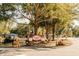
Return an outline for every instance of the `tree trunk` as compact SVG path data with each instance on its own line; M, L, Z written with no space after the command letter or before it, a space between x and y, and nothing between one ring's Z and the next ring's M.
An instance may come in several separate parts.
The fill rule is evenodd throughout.
M29 41L30 33L30 25L28 25L28 27L27 38Z
M36 24L34 27L35 30L33 31L35 32L34 35L37 35L37 31L38 27Z
M56 40L55 39L55 24L53 24L52 29L52 41Z
M46 29L46 37L48 40L48 35L49 27L47 24Z
M38 23L37 25L38 16L39 16L38 12L39 8L39 4L35 4L35 16L34 27L35 30L33 31L35 31L34 34L35 35L37 35Z

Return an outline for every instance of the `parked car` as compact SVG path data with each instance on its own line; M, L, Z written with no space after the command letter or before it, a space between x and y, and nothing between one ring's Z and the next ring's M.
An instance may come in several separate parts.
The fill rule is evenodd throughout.
M16 38L15 37L19 36L16 34L10 33L12 34L6 34L5 37L4 43L9 43L14 42L12 41Z

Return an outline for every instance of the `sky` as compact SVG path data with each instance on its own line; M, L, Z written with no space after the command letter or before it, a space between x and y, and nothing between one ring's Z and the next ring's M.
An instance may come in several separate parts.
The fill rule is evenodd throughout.
M29 24L30 22L30 20L26 18L23 17L22 14L25 16L29 17L28 18L32 16L29 14L27 16L27 13L25 13L22 11L22 7L19 5L17 6L16 7L17 10L14 12L13 20L15 21L12 26L12 28L16 28L18 24L18 23L25 24ZM18 12L18 10L19 10L19 11Z

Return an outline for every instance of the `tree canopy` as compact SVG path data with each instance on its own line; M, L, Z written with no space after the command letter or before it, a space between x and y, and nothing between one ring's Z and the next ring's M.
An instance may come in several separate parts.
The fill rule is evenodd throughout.
M15 4L8 4L2 3L4 4L0 5L0 21L5 20L6 21L7 20L11 20L11 19L15 14L16 16L16 12L14 15L14 11L17 11L15 10L19 11L21 17L18 18L25 18L30 20L30 24L28 25L33 26L29 29L34 28L34 33L36 36L38 28L41 26L42 28L42 26L45 27L47 35L49 34L47 33L51 30L49 28L53 28L51 29L53 35L57 33L61 33L59 32L63 33L63 31L68 31L69 27L69 26L74 19L76 15L77 16L78 14L77 12L77 15L75 11L74 10L75 6L76 8L78 4L71 4L67 3L69 4L63 3L59 4L61 3L40 3L42 4L38 3L29 3ZM26 15L31 15L29 17ZM54 35L53 38L54 40ZM18 6L18 10L17 8ZM20 6L22 7L19 7Z

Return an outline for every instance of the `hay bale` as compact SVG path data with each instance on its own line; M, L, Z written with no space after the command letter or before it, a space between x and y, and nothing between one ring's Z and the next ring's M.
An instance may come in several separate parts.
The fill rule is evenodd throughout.
M56 46L56 41L51 41L45 45L47 46L45 47L51 47Z
M0 37L0 43L1 45L4 41L4 38Z
M70 40L66 39L62 39L60 40L59 40L57 45L61 45L66 46L73 44L72 43Z
M16 37L13 42L12 46L15 48L19 48L21 46L20 42L20 38Z

